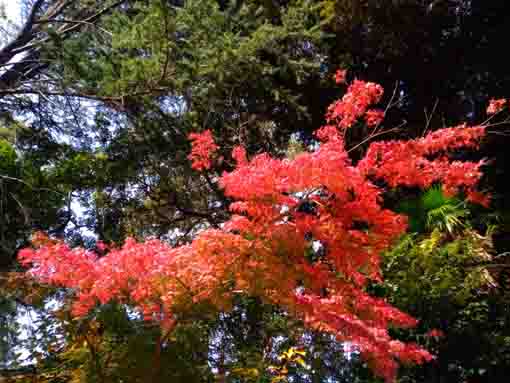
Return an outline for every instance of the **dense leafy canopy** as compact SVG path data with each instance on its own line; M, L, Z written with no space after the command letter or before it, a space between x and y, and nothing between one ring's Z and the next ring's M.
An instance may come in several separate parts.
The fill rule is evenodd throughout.
M218 229L203 230L191 244L173 248L155 239L139 244L129 239L122 248L110 250L107 256L99 258L90 251L72 248L44 237L33 240L38 250L24 249L19 256L24 265L33 265L32 274L43 281L77 290L78 300L73 309L74 315L85 316L97 303L106 304L113 300L135 305L147 319L156 319L168 332L187 306L206 301L224 311L231 305L231 295L240 293L259 297L292 313L314 329L333 333L338 340L351 342L371 364L376 372L391 382L395 377L397 361L421 363L432 359L431 355L415 345L392 340L387 333L388 326L407 327L416 325L416 321L380 300L369 296L364 290L368 280L380 281L379 257L406 229L404 217L382 207L384 189L376 186L371 180L384 180L390 187L429 187L438 181L448 195L463 191L469 199L480 200L480 194L474 190L481 175L479 168L482 163L452 161L446 155L455 149L476 147L486 131L484 127L462 127L438 130L418 140L374 143L369 146L366 157L353 166L341 137L356 121L370 113L369 107L379 102L384 90L377 84L355 80L341 100L333 104L327 113L327 124L316 132L322 143L314 152L298 154L293 160L271 158L266 152L248 160L244 149L238 147L232 152L237 165L232 172L223 174L218 181L226 196L234 200L229 209L235 214ZM190 156L194 168L208 170L211 166L211 157L218 148L209 130L201 134L192 134L193 148ZM312 262L304 255L316 245L323 249L322 259Z
M287 378L296 382L373 381L355 352L344 353L345 343L303 324L304 314L260 290L276 283L291 287L308 288L317 279L315 303L325 302L329 289L320 284L350 275L349 282L363 294L382 299L421 320L416 330L389 330L388 338L417 343L438 357L423 367L400 369L401 381L505 381L509 363L507 247L506 176L507 141L503 129L507 120L508 61L500 53L506 41L508 1L488 1L214 0L95 1L79 0L22 0L23 23L0 47L0 220L2 270L19 270L14 255L27 244L32 230L49 232L52 244L111 265L114 253L123 260L121 245L128 237L136 250L157 242L162 254L171 254L205 230L249 243L262 241L255 233L266 237L278 251L267 259L276 274L253 287L253 275L243 276L247 283L242 289L228 284L219 296L191 306L184 293L179 318L169 336L122 305L109 302L72 321L70 300L80 289L52 289L18 273L3 274L0 280L1 301L0 336L5 362L14 360L17 342L38 366L37 378L43 381L150 381L268 381ZM367 216L361 205L343 217L351 191L341 193L341 180L291 176L311 161L330 162L330 155L348 158L343 175L349 185L362 177L355 189L373 197L362 185L371 183L383 199L375 201L380 214ZM407 216L409 235L400 238L404 225L387 236L387 244L374 237L363 243L370 230L388 228L387 224L368 225L390 211ZM281 249L269 231L277 223L265 221L268 205L281 207L276 233L293 246ZM324 243L331 240L338 249L352 242L353 264L341 264ZM38 313L32 325L33 336L23 341L14 335L28 332L14 316L27 310ZM284 228L305 218L317 232L296 231L291 238ZM335 270L367 263L371 266L353 274L333 275ZM491 188L491 201L474 187L484 165L483 188ZM492 251L486 227L498 216ZM345 226L330 228L315 222L320 215ZM487 119L485 129L454 126L459 120L474 125ZM381 96L377 86L363 87L374 80L386 89L379 103L366 107ZM363 254L369 243L384 251L378 266L374 249ZM336 99L344 91L361 96L353 104L348 98ZM423 337L423 333L440 328L445 337ZM267 231L252 233L255 223L267 222ZM329 278L311 274L322 263ZM313 130L324 123L324 113L334 129ZM164 282L151 296L159 305ZM474 148L485 134L482 150L468 151L462 146ZM470 203L475 201L492 207L497 214ZM333 149L337 130L343 143ZM161 274L152 268L146 278ZM253 269L266 275L260 263ZM383 283L371 281L380 273ZM418 189L428 189L422 200ZM323 188L331 183L336 193ZM449 161L442 155L451 148ZM148 257L146 268L156 262Z

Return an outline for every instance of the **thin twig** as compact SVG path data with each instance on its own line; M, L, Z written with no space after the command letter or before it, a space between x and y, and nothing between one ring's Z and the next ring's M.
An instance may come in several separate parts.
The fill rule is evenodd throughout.
M425 136L430 126L431 121L437 107L439 100L437 97L430 115L427 115L426 110L425 108L426 124L425 129L423 133L423 136Z
M50 20L44 19L46 20L40 20L33 23L36 24L44 24L55 23L76 24L83 24L94 27L103 32L113 37L113 33L103 28L92 22L90 22L83 20L72 20L68 19Z
M484 126L485 128L504 125L510 124L510 117L500 122L491 124L483 124L480 126Z
M66 195L62 193L55 190L50 189L46 188L37 188L22 180L21 179L0 174L0 178L8 180L16 181L21 183L25 185L34 190L47 191L55 193L62 196L64 196Z
M398 79L395 83L395 86L391 97L383 112L383 118L385 117L389 109L395 105L393 101L397 93L399 83ZM376 125L372 131L369 135L369 137L370 137L377 133L378 128L382 125L382 119L380 122L376 124ZM345 130L344 132L344 137L345 135Z
M347 151L347 153L349 153L365 143L370 140L378 136L392 132L400 130L400 128L406 124L407 124L407 121L404 121L398 126L394 128L382 131L369 136Z

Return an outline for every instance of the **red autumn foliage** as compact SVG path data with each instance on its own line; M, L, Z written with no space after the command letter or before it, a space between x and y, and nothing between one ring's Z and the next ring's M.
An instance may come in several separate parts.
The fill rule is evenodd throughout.
M334 76L336 84L341 84L346 82L346 78L347 70L344 70L340 69L335 72L335 76Z
M368 110L365 114L365 119L367 126L376 126L380 124L384 118L384 111L375 109L370 109L372 110Z
M491 115L494 114L501 112L505 107L507 103L507 99L491 99L487 108L487 114Z
M436 339L436 340L441 338L445 336L445 335L441 330L437 329L432 329L425 335L428 337Z
M327 122L331 124L336 124L342 131L352 126L359 118L364 116L369 106L373 104L377 104L380 100L383 94L383 88L378 84L363 81L355 79L348 89L346 94L339 100L330 105L327 112L326 117Z
M192 151L188 157L192 163L192 168L199 171L204 170L210 169L212 164L212 157L219 147L215 144L211 130L206 130L201 133L192 133L188 136L192 143Z
M157 239L139 243L130 238L120 249L111 249L107 256L99 257L87 250L70 248L61 242L39 237L35 249L26 249L19 253L20 262L31 267L30 273L45 282L74 289L77 295L73 313L79 316L86 314L96 305L115 300L137 307L148 318L170 329L178 314L185 312L194 303L206 301L216 306L218 310L228 310L234 294L255 295L270 303L278 305L313 329L329 332L339 340L354 344L376 373L390 381L395 378L398 362L424 363L433 357L419 346L392 339L388 332L389 327L413 327L418 321L365 291L368 282L382 280L378 254L390 247L406 230L406 218L383 207L383 188L375 180L382 180L389 187L427 187L440 182L448 193L463 191L474 201L486 201L475 188L481 175L479 162L449 160L448 153L461 148L476 148L485 131L484 127L461 126L436 131L416 140L397 140L371 143L364 159L353 165L343 142L343 132L361 118L367 118L368 107L380 101L383 91L379 85L355 80L343 98L328 109L327 124L315 133L322 143L315 151L302 153L291 159L278 159L264 153L247 160L244 148L236 147L232 155L238 165L233 171L222 175L220 182L226 196L236 201L229 206L233 216L219 229L205 230L189 245L173 248ZM206 169L211 166L210 153L217 149L210 132L189 136L194 141L191 157L195 169ZM323 255L313 262L304 255L314 247L322 247Z

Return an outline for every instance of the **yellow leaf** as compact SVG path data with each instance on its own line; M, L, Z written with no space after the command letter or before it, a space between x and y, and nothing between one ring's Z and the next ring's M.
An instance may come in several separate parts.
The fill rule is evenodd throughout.
M301 357L298 357L294 359L294 362L298 364L303 367L307 367L306 363L305 362Z

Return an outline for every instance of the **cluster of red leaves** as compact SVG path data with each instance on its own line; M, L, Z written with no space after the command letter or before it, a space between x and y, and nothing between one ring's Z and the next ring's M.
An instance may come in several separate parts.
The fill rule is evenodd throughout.
M364 116L368 108L371 104L375 104L379 102L383 94L383 88L378 84L363 81L355 79L348 89L345 95L339 100L330 105L327 112L326 117L327 122L331 124L333 123L343 130L352 126L359 118ZM380 116L380 113L371 112L371 118L366 118L373 122L375 114Z
M391 188L399 186L427 188L437 182L441 182L446 195L454 195L461 191L465 192L468 200L487 206L489 202L488 196L483 196L475 190L482 173L480 169L484 161L473 162L467 161L453 161L448 158L447 153L462 148L476 149L480 140L485 134L484 126L469 127L464 124L453 128L446 128L433 132L422 138L407 141L395 140L380 142L371 144L364 159L359 162L357 167L367 178L377 178L386 181Z
M346 78L347 70L338 69L335 73L334 77L335 81L337 84L341 84L346 82Z
M375 109L371 109L373 110L368 110L365 114L365 119L367 126L376 126L380 124L384 118L384 111Z
M491 99L487 108L487 114L491 115L494 114L501 112L505 107L508 102L508 100L504 99Z
M443 332L440 330L436 329L432 329L425 335L431 338L437 339L441 338L445 336L444 332Z
M355 165L350 160L343 141L343 132L359 118L380 120L367 107L379 101L383 91L379 85L355 80L344 97L328 110L328 124L315 132L322 142L316 151L303 153L292 159L276 159L267 154L260 154L248 160L244 148L236 147L232 155L238 165L232 172L223 174L220 181L226 195L236 201L229 206L234 216L219 229L203 231L190 245L173 248L157 240L140 243L128 239L121 249L114 249L101 259L87 250L70 248L63 243L46 239L36 244L36 248L23 250L19 257L23 264L32 266L30 273L47 282L76 289L75 315L83 315L99 303L115 300L138 307L148 319L157 320L167 327L192 304L207 301L221 310L227 310L235 293L254 295L283 308L312 328L334 334L337 339L353 343L377 373L390 381L395 378L398 362L424 363L433 357L418 346L391 339L388 327L413 327L417 320L365 292L367 283L381 280L379 255L406 231L406 218L383 207L382 194L384 190L373 181L382 179L389 187L408 186L426 187L439 181L450 194L463 188L474 200L475 186L480 177L480 163L451 161L447 154L461 148L475 148L484 134L484 128L463 126L439 130L417 140L379 142L371 144L365 158ZM210 167L209 153L217 148L208 132L192 136L194 143L191 157L197 169ZM306 256L314 248L321 248L323 255L313 262Z
M211 130L206 130L201 133L192 133L188 136L191 141L192 145L192 151L188 157L192 163L192 168L199 171L204 170L210 169L212 164L212 157L219 147L215 143Z

